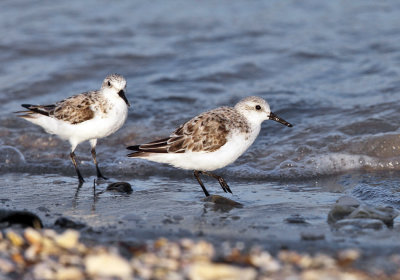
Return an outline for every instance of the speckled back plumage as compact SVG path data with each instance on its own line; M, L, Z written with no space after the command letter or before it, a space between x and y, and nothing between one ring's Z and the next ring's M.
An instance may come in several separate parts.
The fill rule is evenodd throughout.
M85 121L92 119L95 115L96 111L100 113L106 113L108 105L105 99L99 98L99 91L90 91L79 95L75 95L51 105L31 105L23 106L31 111L27 112L27 117L29 117L29 114L33 114L38 113L61 120L67 122L71 124L78 124Z
M221 107L201 114L188 121L182 125L171 134L170 137L139 146L140 152L155 153L174 153L197 152L212 152L217 150L228 141L229 134L233 131L238 130L243 133L249 133L250 128L244 117L233 108L229 107Z
M91 91L79 95L73 96L57 103L55 108L51 115L58 119L68 122L72 124L77 124L82 122L88 120L92 119L95 115L96 111L103 113L107 113L107 102L105 99L99 98L99 91Z

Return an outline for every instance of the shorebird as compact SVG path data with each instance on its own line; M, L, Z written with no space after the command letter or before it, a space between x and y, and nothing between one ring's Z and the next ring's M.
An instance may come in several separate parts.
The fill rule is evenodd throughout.
M151 161L162 163L166 163L178 168L194 171L194 175L206 196L210 196L201 179L199 175L203 174L217 179L224 192L232 192L229 186L222 177L210 172L223 167L232 163L250 147L260 132L262 122L266 120L273 120L292 128L292 125L271 112L269 104L263 99L259 97L252 96L243 99L233 107L220 107L210 111L200 114L178 127L169 137L154 141L149 143L127 147L127 149L135 151L127 155L128 157L141 158Z
M103 82L100 90L90 91L75 95L51 105L41 105L21 104L29 111L19 111L20 116L28 121L40 126L48 133L57 135L64 140L68 140L71 146L70 158L75 168L79 181L80 186L84 180L78 168L74 151L79 143L89 140L91 147L91 152L94 163L96 167L97 177L107 179L100 171L96 157L96 149L97 139L105 137L110 135L117 131L124 123L127 118L129 103L126 97L126 81L123 76L117 74L113 74L106 77Z

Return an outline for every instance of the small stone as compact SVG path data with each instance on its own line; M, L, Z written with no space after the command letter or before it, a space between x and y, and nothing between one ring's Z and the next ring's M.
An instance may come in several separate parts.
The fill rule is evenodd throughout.
M303 232L299 235L301 235L301 239L305 241L310 241L323 240L325 239L325 235L323 233L313 232Z
M366 229L370 229L379 230L385 227L384 223L380 220L374 219L368 219L359 218L355 219L344 219L339 221L334 224L334 227L338 229L343 229L347 228L351 229L350 231ZM351 228L347 227L351 225Z
M292 224L308 224L305 219L306 218L304 218L298 214L295 214L285 219L286 222Z
M168 242L169 241L165 238L160 238L154 242L154 248L159 249L162 247L166 246L166 245Z
M92 255L87 256L84 261L87 273L93 277L118 277L122 279L132 279L132 269L128 261L117 255L108 254L103 252L102 254Z
M58 235L56 231L52 229L45 229L42 231L42 235L45 237L52 239L56 238L57 234Z
M392 207L391 206L381 207L375 207L364 205L360 205L359 207L348 216L348 218L360 218L377 219L382 221L388 226L393 226L393 220L398 216L400 212Z
M85 224L78 222L76 222L68 218L64 217L60 217L55 221L55 225L60 227L63 228L81 229L81 228L85 227Z
M339 198L336 202L337 204L345 206L350 206L357 207L362 203L356 199L350 196L347 196L347 195Z
M291 264L298 265L300 262L302 257L303 256L298 253L293 251L289 251L283 250L279 252L278 257L282 262Z
M6 235L7 237L13 245L17 247L21 247L24 243L24 239L18 234L15 232L11 230L6 233Z
M49 213L51 211L49 209L43 206L40 206L36 209L41 212Z
M380 220L389 227L393 227L393 221L400 213L400 211L390 206L378 207L373 206L365 204L362 204L353 198L346 196L339 199L333 206L331 210L328 215L328 223L333 224L341 220L346 219L375 219Z
M77 280L84 279L85 277L83 272L79 269L75 267L62 267L58 269L55 276L55 279L60 280Z
M74 230L66 230L65 232L60 235L58 235L55 239L56 244L65 249L72 249L76 247L77 247L79 239L79 232Z
M152 268L148 263L145 263L141 262L134 258L131 263L135 273L140 279L151 279L153 273Z
M179 267L179 262L173 259L165 258L160 258L158 262L158 266L166 270L171 271L177 271Z
M44 263L40 263L34 266L33 271L34 280L35 279L40 279L47 280L55 279L56 277L55 272L51 265L46 262L42 262Z
M14 264L9 260L4 258L0 258L0 272L4 273L2 274L7 274L12 272L15 271L16 268ZM1 277L1 273L0 275Z
M174 243L172 243L168 246L167 253L168 257L172 258L173 259L178 259L181 255L181 251L178 245Z
M23 256L18 252L17 253L13 253L11 256L12 260L19 265L25 265L25 261Z
M185 249L189 250L190 249L194 246L194 244L193 240L186 238L185 238L180 241L180 245Z
M312 267L313 263L313 258L306 254L304 255L300 255L300 259L298 263L296 264L300 267L304 269L307 269Z
M333 224L336 222L345 218L353 212L356 208L355 206L349 205L342 205L337 203L337 204L334 205L328 214L328 223Z
M191 249L192 258L196 260L208 260L212 258L214 254L214 250L213 245L205 241L200 241L194 245Z
M219 195L212 195L204 198L203 201L207 202L211 202L216 204L219 205L233 207L241 208L244 206L240 203L235 201L224 197Z
M314 270L309 270L302 272L299 279L306 280L319 280L323 279L332 280L336 279L345 280L352 280L371 279L364 277L349 273L343 273L340 271L331 271L329 270L325 271L317 269L312 269Z
M26 240L27 240L29 244L35 245L40 244L42 240L42 236L41 235L38 231L31 228L27 228L24 232L24 236Z
M126 182L116 182L109 184L106 189L106 191L110 191L124 193L131 194L133 190L130 184Z
M192 265L189 269L188 274L188 278L192 280L216 280L220 279L239 280L252 280L256 278L257 273L254 268L241 268L230 265L222 264L216 264L205 262L199 262L201 263L196 263Z
M39 229L43 227L42 223L39 217L35 214L28 211L16 211L10 210L0 209L0 223L6 223L9 225L7 226L14 225L19 225L23 227L32 227L38 229Z
M6 253L9 249L10 246L8 245L10 245L9 242L0 242L0 254L2 253Z
M250 256L250 262L253 266L257 267L266 272L274 272L278 271L281 267L278 261L277 261L267 252L260 252L258 253L252 253Z
M358 250L354 249L345 249L347 250L340 251L338 254L337 261L339 265L344 266L348 266L350 265L360 257L360 253Z
M42 250L41 249L41 254L49 255L58 254L60 253L60 248L57 246L56 245L53 239L46 237L45 236L42 240L41 246Z
M29 248L25 250L24 255L25 259L32 262L36 260L41 249L39 245L32 245L28 247Z
M312 258L312 262L311 267L313 268L322 269L334 269L336 265L336 261L331 257L327 255L319 253Z
M65 266L78 266L82 264L82 257L81 259L80 255L75 255L63 254L59 256L59 263Z

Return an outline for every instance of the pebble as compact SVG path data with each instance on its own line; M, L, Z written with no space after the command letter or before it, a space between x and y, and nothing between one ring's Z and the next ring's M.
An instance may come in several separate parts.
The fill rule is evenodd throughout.
M4 272L2 273L7 274L12 272L16 269L16 265L15 267L14 263L7 259L3 258L0 257L0 272Z
M26 260L31 261L35 261L37 257L41 250L40 246L36 245L30 245L25 251L24 256Z
M133 190L132 189L131 184L130 184L127 182L116 182L109 184L106 189L106 191L120 192L121 193L131 194Z
M36 245L40 244L42 240L42 236L41 235L38 231L31 228L27 228L24 233L24 236L26 240L27 240L29 244Z
M276 260L267 252L257 252L250 255L250 261L252 265L261 269L266 272L278 272L281 267L280 263Z
M347 266L351 265L355 261L360 258L361 253L358 250L354 249L345 249L347 250L340 251L338 254L337 260L339 265L343 266Z
M79 232L74 230L66 230L65 232L60 235L58 235L55 239L56 244L65 249L72 249L76 247L77 247L79 238Z
M59 269L58 269L55 275L55 279L60 280L76 280L85 279L85 276L83 272L79 269L75 267L63 267Z
M348 196L344 196L339 198L330 211L328 215L328 223L332 224L333 226L340 221L344 219L350 219L356 223L355 227L359 227L361 222L357 222L357 219L374 219L378 221L382 221L385 225L389 227L393 226L393 221L400 213L400 211L395 209L391 206L377 207L365 204L364 204L353 198Z
M13 245L17 247L21 247L24 243L24 239L17 233L11 230L9 230L6 234L7 238L11 241L12 245Z
M353 249L340 250L336 256L318 253L312 255L286 250L281 250L276 257L260 248L251 248L244 253L245 246L239 242L222 250L216 248L209 242L185 238L174 242L164 238L149 242L143 246L124 249L133 252L129 258L121 256L117 247L110 245L102 245L86 246L80 240L80 235L78 231L68 229L59 233L49 229L40 230L28 229L8 230L0 234L0 279L10 279L9 274L14 279L53 279L58 280L109 279L202 280L227 279L231 280L270 279L297 279L302 280L325 279L364 279L369 280L376 279L375 275L369 275L365 272L358 270L355 266L361 255L360 251ZM387 261L392 263L394 267L399 267L400 254L388 256ZM392 279L386 276L381 273L382 279ZM398 268L396 275L400 275L400 268Z
M306 224L304 225L308 224L305 219L305 218L297 214L295 214L285 219L285 223L286 222L290 224Z
M23 227L32 227L37 229L41 229L43 227L42 222L39 217L35 214L31 212L27 211L17 211L5 209L0 209L0 223L2 223L6 224L6 227L10 227L12 225L19 225Z
M76 222L68 218L64 217L60 217L55 221L55 225L60 227L63 228L80 229L86 226L84 223Z
M202 200L205 202L211 202L217 205L225 206L230 207L242 208L244 206L240 203L235 201L224 197L219 195L211 195L206 197Z
M251 268L242 268L224 264L218 264L203 262L205 263L197 263L193 265L189 268L188 274L188 278L192 280L217 280L221 279L238 280L251 280L256 279L257 273L255 269Z
M300 235L302 240L307 241L312 241L323 240L325 239L325 235L326 234L317 232L313 232L309 231L311 232L301 232Z
M344 219L339 221L334 224L334 228L339 229L343 229L350 232L360 230L371 229L375 230L379 230L385 227L385 225L381 220L373 219L359 218L355 218L353 219Z
M54 279L56 278L54 264L53 265L50 261L48 262L42 262L35 265L33 269L33 273L34 279L38 279L49 280Z
M93 277L117 277L121 279L132 279L132 269L128 261L120 256L111 254L104 253L102 254L90 255L85 258L84 262L86 269L87 273Z

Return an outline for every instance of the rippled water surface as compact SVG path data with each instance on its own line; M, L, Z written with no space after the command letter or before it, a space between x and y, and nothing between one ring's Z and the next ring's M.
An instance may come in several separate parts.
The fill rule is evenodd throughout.
M183 210L191 221L181 227L189 231L203 223L220 223L226 234L240 222L243 227L268 228L265 218L281 224L284 217L299 212L316 225L326 225L326 216L330 206L340 195L347 194L376 205L389 205L400 209L399 185L400 153L400 4L396 1L359 1L123 1L119 2L101 1L1 1L0 8L0 173L1 195L9 200L8 207L36 209L45 200L58 211L80 218L91 224L112 224L121 219L165 226L164 215L174 223L174 216L180 223ZM274 112L295 126L289 129L275 122L266 122L255 144L233 164L217 172L225 177L235 195L229 197L248 206L243 210L234 209L228 214L215 211L210 217L202 212L208 209L201 200L202 192L190 172L126 157L125 146L166 136L179 124L197 114L218 106L233 105L242 98L251 95L257 95L267 99ZM124 180L133 184L134 193L127 197L105 195L90 208L91 181L95 173L87 143L80 145L76 151L83 174L88 179L77 199L88 206L79 212L69 204L58 203L60 199L74 201L76 185L75 173L68 157L69 145L26 121L16 118L13 112L19 110L22 103L47 104L87 90L99 88L105 76L114 72L124 75L128 82L128 98L132 105L126 125L115 134L98 142L98 158L105 174L111 177L111 181ZM206 180L210 193L223 194L216 181ZM104 205L114 205L109 216ZM155 220L145 217L153 211ZM33 196L47 199L32 200Z

